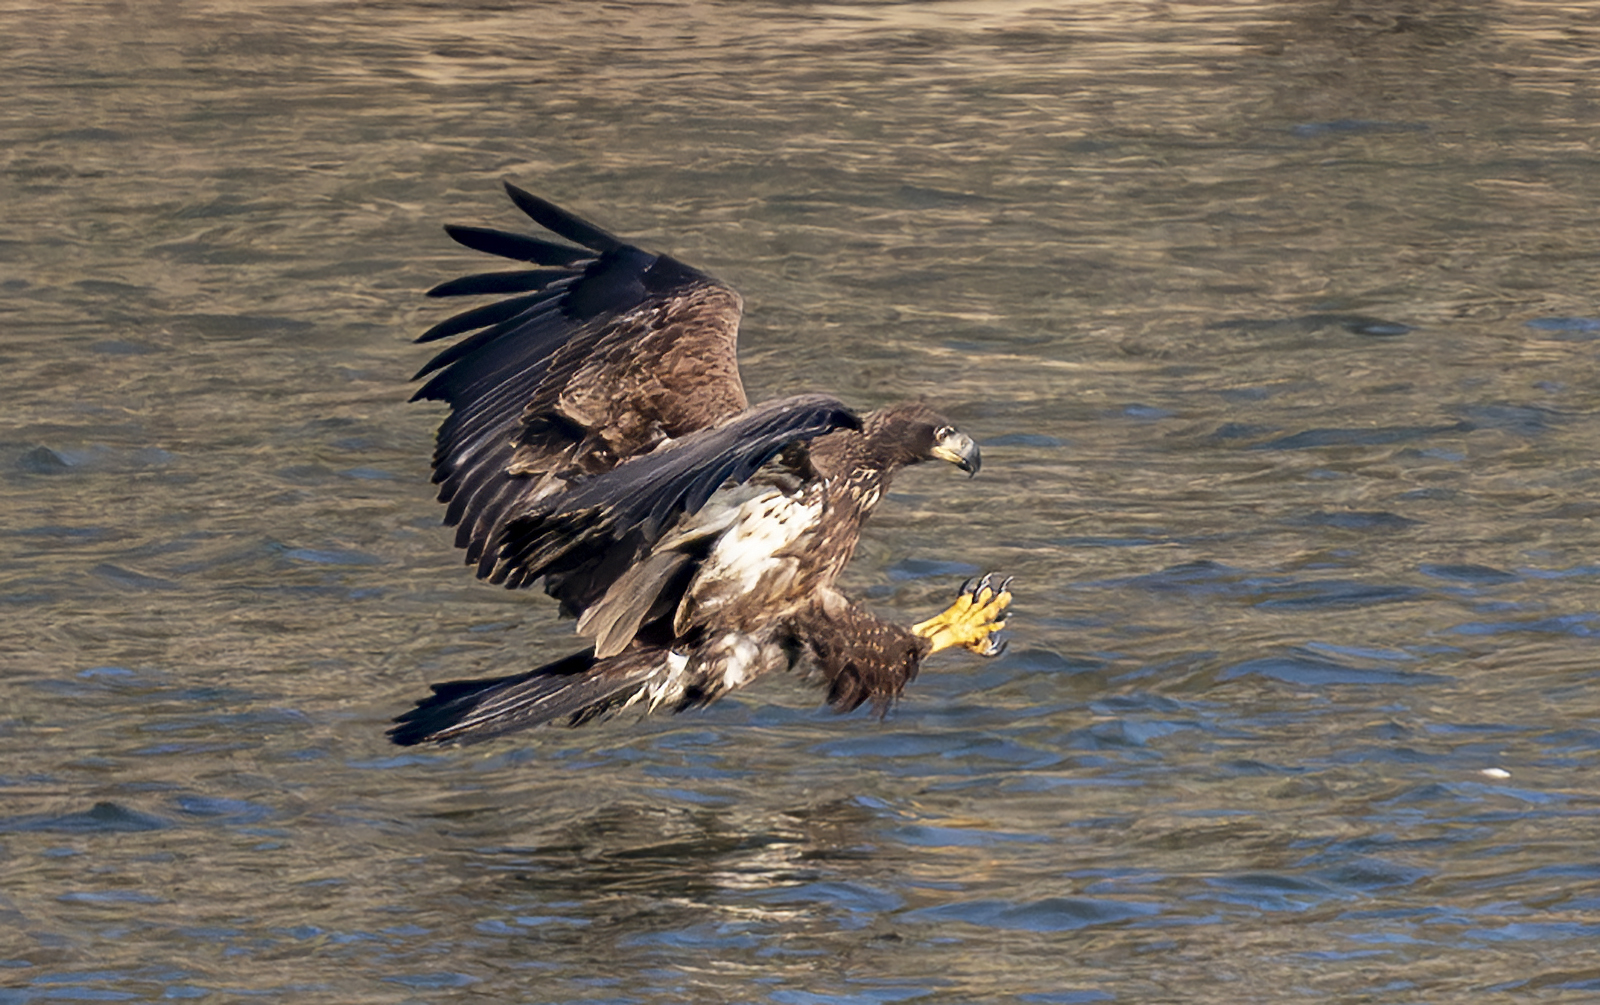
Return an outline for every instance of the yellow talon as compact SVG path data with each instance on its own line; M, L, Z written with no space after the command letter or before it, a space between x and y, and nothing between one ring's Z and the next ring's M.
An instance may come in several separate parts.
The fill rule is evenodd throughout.
M1006 626L1004 621L996 620L1011 601L1013 595L1006 589L1009 579L1001 583L998 591L991 586L991 576L984 576L970 592L964 585L956 601L944 611L912 628L912 632L931 641L930 653L960 645L979 655L995 656L1005 647L993 637Z

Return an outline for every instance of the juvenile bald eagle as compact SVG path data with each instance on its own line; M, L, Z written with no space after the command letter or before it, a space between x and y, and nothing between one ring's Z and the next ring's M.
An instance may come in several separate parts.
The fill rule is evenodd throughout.
M485 228L447 226L457 243L533 267L464 277L436 286L428 295L511 294L434 325L418 342L472 333L435 356L416 376L430 377L413 398L446 401L451 410L438 432L433 467L448 523L479 577L514 588L541 582L593 646L537 669L504 677L440 683L388 732L396 744L478 740L547 722L577 725L631 707L679 710L703 704L770 671L809 660L827 685L829 703L844 712L870 701L882 714L931 652L957 645L992 656L1010 593L986 578L938 616L909 629L881 620L850 602L833 585L857 546L860 530L901 466L939 458L975 475L981 459L974 441L921 401L858 415L827 394L804 394L749 405L735 358L742 298L724 283L669 256L651 254L507 182L507 194L528 217L567 243Z

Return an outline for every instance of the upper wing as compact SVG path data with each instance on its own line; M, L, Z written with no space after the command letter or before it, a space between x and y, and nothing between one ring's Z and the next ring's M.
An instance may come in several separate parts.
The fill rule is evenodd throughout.
M422 334L419 343L474 332L434 357L416 376L431 376L414 398L446 401L452 410L439 429L433 466L448 524L458 526L456 542L485 576L495 567L492 545L509 516L543 499L561 496L572 484L744 410L748 403L738 374L736 340L742 300L731 287L668 256L650 254L507 182L506 191L521 210L548 231L579 246L492 229L448 226L449 235L468 248L537 266L526 270L465 276L433 288L428 295L515 294L449 318Z
M569 613L578 614L599 598L687 513L695 513L727 482L743 483L791 442L809 439L838 428L859 428L860 420L838 400L822 394L805 394L766 402L710 428L697 431L579 483L561 495L542 498L511 517L501 537L499 550L480 559L479 575L517 587L544 575L548 592L562 600Z

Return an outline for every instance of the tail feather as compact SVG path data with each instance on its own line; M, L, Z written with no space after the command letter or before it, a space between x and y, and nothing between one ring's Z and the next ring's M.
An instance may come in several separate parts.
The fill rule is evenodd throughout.
M665 669L666 650L635 650L612 659L597 660L591 648L528 672L503 677L445 682L432 685L434 693L397 718L387 735L398 745L408 746L426 742L476 742L533 726L564 721L575 726L614 711L637 697L655 674Z

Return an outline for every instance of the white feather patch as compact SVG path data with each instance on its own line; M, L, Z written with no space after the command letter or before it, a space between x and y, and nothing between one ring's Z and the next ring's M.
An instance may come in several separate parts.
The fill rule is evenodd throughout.
M728 690L738 688L750 682L765 668L764 654L761 646L751 636L735 633L729 633L721 639L720 648L725 655L722 669L721 689Z
M678 628L681 632L692 619L699 618L733 600L752 592L766 575L794 567L796 559L790 551L802 537L814 530L822 509L821 501L810 503L776 489L770 489L744 503L732 524L719 538L698 572L678 613Z
M652 712L664 704L674 704L682 698L687 688L687 669L689 656L670 650L662 666L646 683L634 700L643 699L646 704L646 712Z

